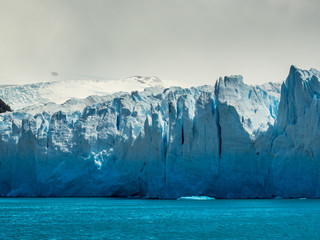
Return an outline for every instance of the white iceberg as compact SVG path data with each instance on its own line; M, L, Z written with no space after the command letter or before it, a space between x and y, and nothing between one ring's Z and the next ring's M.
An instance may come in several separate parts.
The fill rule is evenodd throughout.
M181 197L176 200L215 200L215 198L206 196L187 196L185 197Z

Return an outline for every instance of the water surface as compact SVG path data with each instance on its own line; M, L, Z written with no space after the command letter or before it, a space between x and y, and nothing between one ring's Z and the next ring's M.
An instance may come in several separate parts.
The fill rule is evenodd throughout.
M228 200L194 201L160 200L98 198L0 198L0 239L167 239L285 239L320 239L320 200Z

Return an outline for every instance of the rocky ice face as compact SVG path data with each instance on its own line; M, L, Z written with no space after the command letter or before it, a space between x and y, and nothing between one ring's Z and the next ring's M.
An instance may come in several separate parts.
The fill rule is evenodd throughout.
M278 115L275 126L271 127L268 132L261 138L262 142L257 141L257 144L263 151L261 155L263 157L262 161L270 161L270 183L276 195L286 197L298 196L313 197L320 197L319 173L320 167L320 89L319 72L314 69L307 71L298 69L292 66L288 77L281 87L281 96L278 111Z
M166 88L146 88L143 92L117 93L110 95L90 97L84 100L73 99L61 105L44 105L0 115L0 196L137 196L155 198L170 198L183 196L208 195L220 198L248 198L282 196L287 197L319 197L319 167L320 151L317 146L320 141L319 109L320 89L319 76L316 70L305 71L292 67L287 80L282 84L280 93L280 84L270 83L259 86L249 86L244 83L241 76L221 77L214 86L205 86L187 89L176 87ZM149 80L134 76L134 81L141 80L147 85Z
M0 113L3 113L8 111L12 111L10 107L11 106L8 106L0 97Z

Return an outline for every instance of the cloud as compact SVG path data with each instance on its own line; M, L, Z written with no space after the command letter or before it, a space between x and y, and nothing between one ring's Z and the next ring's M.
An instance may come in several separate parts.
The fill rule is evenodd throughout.
M246 82L253 83L280 80L285 78L291 64L307 68L312 67L320 68L319 55L320 49L319 45L320 33L316 30L320 22L318 15L319 1L279 0L196 0L187 1L177 0L168 1L142 0L131 1L119 0L94 0L90 1L78 0L31 0L27 1L11 0L2 0L0 4L0 35L2 44L0 48L0 83L37 81L50 79L52 71L63 73L75 73L112 78L123 78L135 75L156 75L164 79L174 79L183 83L196 85L210 83L220 76L232 74L243 74Z

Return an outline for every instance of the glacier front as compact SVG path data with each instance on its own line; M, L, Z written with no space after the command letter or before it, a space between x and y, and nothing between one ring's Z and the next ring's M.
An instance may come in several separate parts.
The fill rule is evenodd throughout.
M217 198L269 198L280 196L285 198L320 197L320 76L318 70L305 71L292 66L287 80L283 84L269 83L258 86L250 86L244 83L241 76L233 76L221 78L212 86L193 87L184 89L179 87L164 88L160 86L147 88L143 91L123 92L100 96L91 96L85 99L71 99L62 104L48 103L36 106L30 104L13 112L0 113L0 196L131 196L151 198L176 198L186 196L211 196Z

